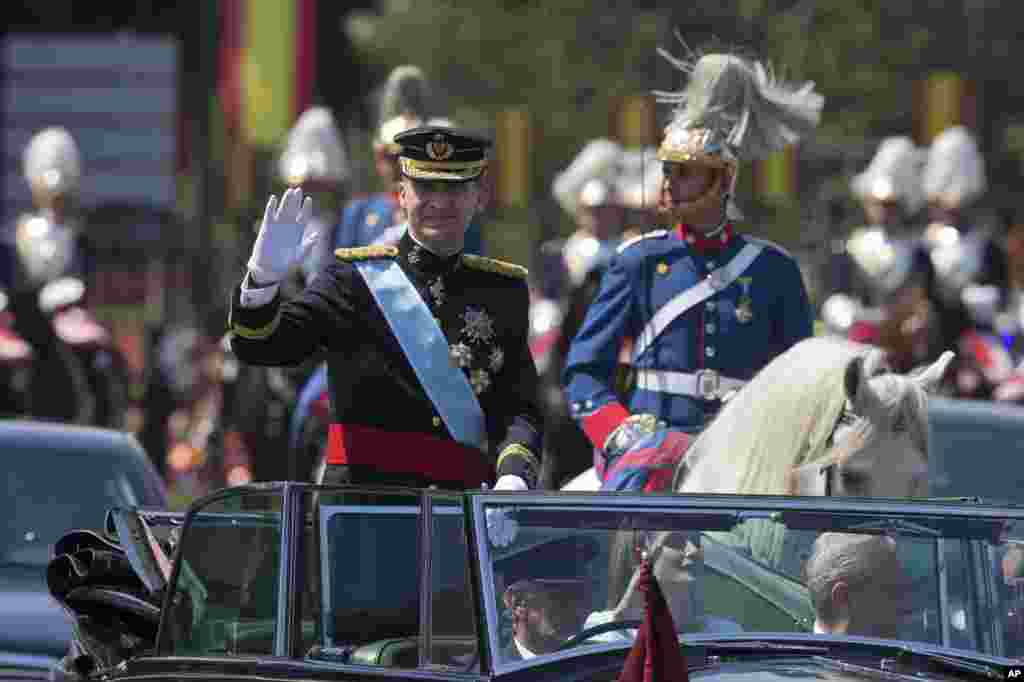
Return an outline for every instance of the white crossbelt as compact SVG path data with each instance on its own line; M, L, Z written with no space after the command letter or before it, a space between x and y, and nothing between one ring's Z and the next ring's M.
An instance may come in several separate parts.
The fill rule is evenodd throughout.
M638 369L636 375L636 388L650 391L701 398L707 400L721 399L726 393L742 388L746 381L723 376L715 370L706 369L693 373L688 373L649 369Z
M707 278L677 295L662 306L649 321L638 337L633 350L633 359L637 359L668 326L674 320L691 308L732 284L754 261L764 248L760 243L748 242L727 264L710 273Z

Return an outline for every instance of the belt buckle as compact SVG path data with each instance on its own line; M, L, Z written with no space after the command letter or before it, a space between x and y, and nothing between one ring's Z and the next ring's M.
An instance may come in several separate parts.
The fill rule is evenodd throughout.
M716 370L710 369L704 369L696 373L698 396L706 400L714 400L718 398L720 387L720 375Z

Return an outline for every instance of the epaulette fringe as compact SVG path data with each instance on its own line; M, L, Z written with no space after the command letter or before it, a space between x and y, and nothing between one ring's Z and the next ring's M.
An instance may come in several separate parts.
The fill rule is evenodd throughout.
M528 274L528 270L521 266L491 258L469 254L464 254L462 260L465 265L471 268L500 274L521 279L527 278Z
M365 260L379 258L393 258L398 255L398 251L397 247L388 245L370 245L366 246L353 248L340 248L335 250L335 255L339 260L346 261L352 261Z

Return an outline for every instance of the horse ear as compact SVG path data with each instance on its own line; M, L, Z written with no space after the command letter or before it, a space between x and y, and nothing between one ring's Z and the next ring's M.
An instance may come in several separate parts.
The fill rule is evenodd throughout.
M936 361L929 366L918 372L913 377L920 387L927 392L933 392L939 385L955 355L952 351L944 351Z
M844 386L846 394L851 403L857 404L858 395L862 400L866 397L865 392L868 387L868 380L887 369L884 353L877 349L871 349L866 353L853 358L847 365L844 376Z

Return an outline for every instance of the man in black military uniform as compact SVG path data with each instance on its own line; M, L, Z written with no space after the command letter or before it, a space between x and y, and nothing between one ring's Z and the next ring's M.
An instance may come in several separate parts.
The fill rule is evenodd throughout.
M322 347L327 351L334 423L330 427L325 482L421 486L432 484L455 490L496 482L495 489L521 490L534 487L539 466L541 419L537 399L537 373L528 349L528 294L525 268L463 253L465 232L484 199L480 181L486 171L489 140L444 127L419 127L398 135L402 176L400 200L409 224L398 245L340 249L298 298L281 302L277 282L316 240L303 234L312 203L296 188L289 189L279 202L271 196L248 266L248 274L234 293L229 323L234 351L243 362L266 365L294 365Z

